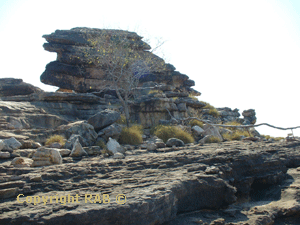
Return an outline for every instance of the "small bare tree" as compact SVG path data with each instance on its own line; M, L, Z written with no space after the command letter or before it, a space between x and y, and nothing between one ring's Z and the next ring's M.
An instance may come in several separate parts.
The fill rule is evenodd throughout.
M91 34L88 39L88 40L92 48L92 52L86 52L84 56L89 64L95 65L104 75L103 86L98 88L102 90L109 89L114 89L123 107L127 123L128 127L130 118L129 109L129 99L134 89L138 86L139 80L141 77L146 76L153 71L163 71L166 67L164 60L148 51L152 48L144 42L142 42L140 37L134 33L115 30L103 30L99 37L99 33L93 37Z

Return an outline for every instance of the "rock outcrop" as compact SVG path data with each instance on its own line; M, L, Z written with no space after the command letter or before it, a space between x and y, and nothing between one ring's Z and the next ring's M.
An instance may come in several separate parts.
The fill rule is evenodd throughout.
M143 39L135 33L126 31L84 28L74 28L70 30L57 30L52 34L42 36L49 42L44 44L45 50L52 52L57 52L57 60L48 64L45 71L41 76L41 82L59 87L62 89L75 90L76 92L85 93L89 92L102 97L111 103L118 103L117 95L114 90L105 90L103 93L103 86L110 84L108 76L112 76L104 69L112 65L106 65L108 54L105 50L105 46L117 43L121 43L123 49L130 49L129 57L136 52L142 57L142 61L147 59L147 63L152 65L147 73L141 76L139 80L139 87L132 90L134 95L140 97L135 101L131 103L131 118L145 126L157 125L160 119L170 119L167 109L176 117L186 116L191 110L200 108L206 105L187 96L200 96L201 93L191 88L195 83L186 75L176 71L174 66L164 62L164 60L149 52L150 46L141 40ZM164 94L160 96L150 96L151 91L160 91Z
M22 95L28 95L34 93L39 93L43 92L41 89L34 86L30 84L23 82L23 80L22 79L6 78L1 78L0 81L0 97Z
M58 164L62 164L62 158L60 153L58 149L42 147L41 147L37 149L37 150L33 155L32 159L33 159L32 167L46 166Z
M132 50L136 51L145 58L150 58L151 63L156 62L154 67L152 67L148 74L141 78L141 82L145 82L152 81L160 83L167 83L176 87L190 87L196 85L187 76L176 71L174 66L167 64L160 58L148 51L152 48L148 44L142 41L142 37L133 32L119 30L99 29L85 28L75 28L68 30L57 30L53 33L42 36L48 41L44 45L45 50L58 53L57 60L48 64L45 71L41 77L41 81L44 83L60 87L60 88L74 90L77 92L86 92L99 91L99 87L102 87L103 81L108 79L105 77L108 75L103 68L108 65L104 64L105 60L100 60L104 57L107 57L107 52L98 50L97 46L105 46L121 42L123 46Z

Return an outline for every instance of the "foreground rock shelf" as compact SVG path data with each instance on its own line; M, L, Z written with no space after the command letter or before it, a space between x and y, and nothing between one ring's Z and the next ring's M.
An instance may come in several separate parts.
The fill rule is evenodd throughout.
M0 171L0 202L0 224L145 224L168 224L180 214L205 209L213 210L230 209L237 200L249 198L252 188L267 187L280 184L290 176L286 175L288 168L297 168L300 164L300 142L267 143L263 142L240 142L236 141L217 144L193 145L180 148L169 148L163 149L158 152L149 152L137 150L127 151L125 159L106 159L101 156L78 159L64 158L64 164L60 165L34 168L14 168L9 166L10 160L1 160ZM300 207L295 199L290 205L290 214L299 212ZM116 196L120 194L126 195L126 202L122 204L116 204ZM39 196L41 201L36 197L36 204L25 202L30 200L31 195L34 202L34 196ZM101 198L101 204L93 202L97 193ZM247 214L241 223L230 223L233 224L247 224ZM55 197L52 204L49 196L54 196L58 196L58 204ZM261 221L253 224L270 224L266 218L266 222ZM269 219L272 220L281 213L274 213ZM44 204L42 198L48 196L48 201ZM20 203L17 200L17 196L21 194ZM78 197L78 204L76 200L76 193ZM122 202L125 198L119 198ZM110 200L108 204L108 195Z

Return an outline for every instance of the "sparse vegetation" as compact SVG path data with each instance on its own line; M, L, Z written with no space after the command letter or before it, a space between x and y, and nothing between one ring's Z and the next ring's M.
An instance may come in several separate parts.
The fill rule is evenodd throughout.
M65 137L61 135L53 135L51 136L46 140L45 145L49 145L56 142L62 145L63 146L65 145L66 141Z
M189 94L188 98L189 97L193 99L193 100L197 100L198 102L198 99L195 95Z
M226 133L222 135L223 138L229 140L229 141L234 140L241 140L242 136L248 137L250 136L248 132L246 131L238 130L236 130L232 133Z
M242 125L242 124L236 121L230 121L232 122L228 122L223 125L229 125L238 126ZM228 129L234 131L238 128L230 127L226 127L226 129Z
M140 125L134 125L130 127L124 127L122 130L119 140L120 144L126 144L137 145L142 143L143 141L142 137L142 133L143 127Z
M106 144L105 145L104 141L101 140L97 142L96 145L97 146L98 146L103 149L107 149Z
M116 123L124 125L128 124L126 123L126 119L125 115L122 114L118 120L117 119Z
M157 126L154 132L154 134L165 142L170 138L177 138L181 140L185 143L193 143L194 141L194 139L191 134L178 128L174 126L167 126L159 125L161 126Z
M154 94L163 93L163 91L159 90L155 89L157 90L154 89L152 90L151 90L147 93L150 94Z
M211 136L207 138L206 143L220 143L221 142L220 138L219 138L215 136Z
M275 141L279 141L286 138L282 137L273 137L269 135L260 135L263 137L267 139L267 140L270 139L274 139Z
M251 136L250 135L248 131L244 128L227 127L226 129L233 131L232 133L225 133L221 136L225 139L230 140L228 141L235 140L241 140L242 136L247 137ZM236 121L232 121L224 124L225 125L239 126L242 125L242 124Z
M202 128L203 128L204 124L203 122L193 119L194 120L190 120L189 125L193 127L194 126L196 125Z
M206 106L203 107L203 109L209 109L208 115L209 114L213 116L213 117L218 118L220 116L219 113L216 108L209 104L209 103L202 101L200 101L206 105Z

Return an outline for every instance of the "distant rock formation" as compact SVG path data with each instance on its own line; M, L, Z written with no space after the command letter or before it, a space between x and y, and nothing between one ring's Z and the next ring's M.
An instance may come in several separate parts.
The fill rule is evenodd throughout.
M57 30L53 33L42 36L49 42L44 44L44 49L51 52L57 52L57 60L49 63L41 77L41 81L46 84L53 85L65 89L69 89L78 92L95 92L99 91L99 87L105 82L108 75L103 68L108 65L102 64L101 58L106 57L105 52L98 51L94 46L95 41L99 42L103 41L112 42L118 42L120 39L125 40L123 44L132 49L139 52L139 54L149 58L153 61L160 62L155 64L156 66L146 75L140 78L141 83L152 81L159 83L163 83L174 86L181 89L184 88L190 92L190 87L195 85L194 81L190 80L188 76L178 72L173 65L167 64L159 57L148 51L152 48L148 44L142 41L142 37L133 32L118 30L83 28L74 28L70 30ZM92 59L99 59L97 66Z
M6 78L1 78L0 81L0 97L11 96L24 95L28 95L34 93L39 93L43 92L41 89L34 86L30 84L23 82L23 80L22 79Z

